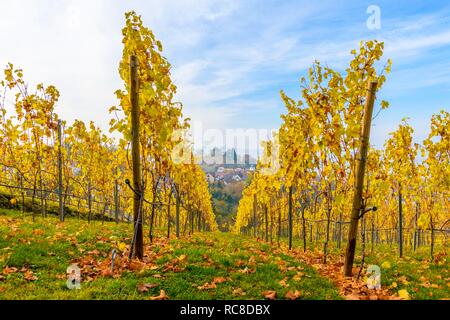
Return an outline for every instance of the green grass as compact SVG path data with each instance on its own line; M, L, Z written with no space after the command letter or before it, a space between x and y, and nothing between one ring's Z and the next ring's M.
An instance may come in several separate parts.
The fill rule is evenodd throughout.
M435 243L435 261L431 261L430 254L430 246L421 246L414 251L410 246L405 246L403 257L399 258L398 247L394 244L379 244L375 246L373 252L371 252L371 245L366 245L365 262L365 266L371 265L378 265L381 269L381 283L383 287L387 287L392 294L396 295L399 290L407 290L411 298L416 300L439 299L450 299L450 259L448 249L443 241ZM329 247L330 255L339 255L343 257L345 250L345 243L343 243L341 249L336 248L336 243L331 242ZM310 243L308 240L307 245L308 250L314 250L314 248L323 249L323 242L316 242ZM360 243L358 243L355 259L355 266L360 266L361 262L361 250ZM293 248L303 248L303 242L299 241L294 241ZM284 243L288 240L283 239Z
M387 245L377 246L376 252L365 259L367 263L381 266L382 278L381 276L382 285L390 287L392 291L396 291L404 289L408 291L412 299L417 299L421 300L428 299L446 299L450 298L450 259L447 252L442 246L435 254L435 261L430 262L429 247L424 247L420 248L414 252L410 251L404 254L403 258L399 258L397 252Z
M108 261L112 248L117 248L120 242L130 243L132 224L93 221L90 225L84 220L69 218L62 224L53 216L45 218L37 215L34 223L29 215L22 215L20 211L0 208L0 299L146 299L158 295L163 289L170 299L264 299L263 291L276 290L277 298L283 299L288 291L300 291L300 299L341 299L339 291L330 280L318 274L315 268L294 257L286 250L284 241L281 249L245 236L226 233L197 233L190 237L165 241L161 238L151 246L147 243L145 247L154 267L145 269L141 272L126 270L117 278L98 275L90 282L84 274L80 290L69 290L66 286L66 268L73 262L90 255L98 261ZM382 285L395 295L401 290L406 289L412 299L450 299L449 257L445 246L441 244L436 249L436 261L429 260L429 247L422 247L415 251L406 250L404 257L400 259L396 249L387 245L377 245L373 253L367 250L366 263L380 265L382 273ZM210 284L217 277L226 280L210 289L198 289L206 283ZM164 270L177 258L181 259L177 265L182 269L178 272ZM342 255L344 248L338 250L332 242L329 250L332 256ZM142 294L138 289L138 284L157 284ZM26 270L31 270L38 280L28 281L25 277ZM5 266L18 268L17 272L1 275ZM322 248L322 243L308 243L309 248ZM357 248L356 265L360 263L359 248ZM301 248L301 242L294 241L294 248ZM158 235L163 237L165 230L158 230ZM95 255L89 254L94 250L99 252Z
M263 292L269 290L275 290L278 298L284 298L287 292L297 290L301 292L300 299L340 299L337 288L327 279L323 278L311 267L285 254L277 253L268 245L246 237L223 233L214 233L194 234L191 238L172 239L167 244L151 247L156 256L153 262L158 267L140 272L125 271L117 278L99 276L88 282L82 281L80 290L69 290L66 286L65 272L67 267L74 261L81 258L93 250L99 250L98 260L105 260L120 241L128 243L132 232L132 226L128 224L103 223L96 221L89 224L85 221L70 217L63 223L59 223L56 217L36 217L34 224L29 216L22 216L21 212L0 208L0 272L6 267L17 267L19 271L4 275L0 283L0 299L145 299L159 295L160 290L164 290L170 299L264 299ZM174 258L184 256L181 272L164 271ZM210 283L217 277L224 278L225 282L216 284L216 288L202 290L198 288L206 283ZM22 267L32 271L38 279L34 281L26 281ZM136 287L145 283L158 284L142 294ZM294 280L298 270L302 270L304 276ZM237 292L245 292L244 296Z

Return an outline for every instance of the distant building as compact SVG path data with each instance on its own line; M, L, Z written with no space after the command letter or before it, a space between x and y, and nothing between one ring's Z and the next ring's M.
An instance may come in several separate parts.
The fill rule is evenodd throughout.
M210 184L214 183L215 179L213 175L209 173L207 175L206 173L206 178L209 184L210 182Z
M245 165L249 165L250 163L250 156L249 154L245 154L244 157L244 161Z
M234 175L232 178L232 180L237 181L237 182L242 180L242 178L238 175Z
M223 155L223 164L226 165L237 165L237 160L238 158L237 153L235 149L229 149L231 150L227 150Z

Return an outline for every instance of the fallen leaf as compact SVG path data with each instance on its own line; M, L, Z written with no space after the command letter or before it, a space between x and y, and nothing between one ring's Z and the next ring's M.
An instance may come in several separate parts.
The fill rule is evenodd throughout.
M197 289L201 290L205 290L214 289L217 287L215 283L213 281L211 284L207 282L203 285L202 286L198 286Z
M245 263L244 261L239 259L239 260L236 261L235 264L237 267L240 267L246 264Z
M264 297L269 300L275 300L276 298L276 291L270 290L266 291L264 291L263 294Z
M18 270L18 269L14 267L10 267L6 266L6 268L5 266L2 272L4 276L5 275L6 275L17 272Z
M164 290L160 290L160 294L157 296L151 297L148 299L153 300L168 300L169 298L166 294Z
M406 276L402 276L398 278L398 279L402 284L407 285L410 283L407 281L407 277Z
M127 248L127 244L123 242L119 242L121 243L118 243L117 248L119 251L124 252Z
M150 289L154 288L158 286L158 284L154 283L147 283L145 284L139 284L137 287L138 291L142 293L146 292Z
M213 283L218 284L226 282L226 279L223 277L216 277L213 279Z
M297 272L297 273L292 279L295 281L299 282L301 279L305 274L302 272Z
M280 281L279 282L280 285L285 288L289 287L289 284L287 284L287 278L284 279Z
M33 229L33 234L36 235L43 235L44 233L45 232L41 229L35 229L34 231Z
M398 291L398 296L402 299L406 300L410 300L410 297L408 291L405 289L403 289Z
M255 273L255 270L250 269L246 267L243 269L238 270L239 274L240 273L246 274Z
M232 293L234 294L232 295L238 295L243 296L247 294L241 289L243 288L237 288L235 289L234 289Z
M25 271L24 278L25 280L30 281L34 281L38 280L38 277L35 276L31 270L30 270L26 272Z
M112 274L112 272L110 268L102 270L101 275L105 277L111 276Z
M256 264L256 258L255 256L251 256L249 259L248 264L253 266L254 265Z
M296 290L294 291L296 292L292 292L290 289L290 292L289 290L285 296L285 298L290 300L294 300L298 299L301 295L300 291Z

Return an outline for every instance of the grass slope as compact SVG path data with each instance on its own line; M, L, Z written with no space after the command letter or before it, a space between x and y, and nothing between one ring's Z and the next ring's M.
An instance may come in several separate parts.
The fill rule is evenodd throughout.
M76 219L67 219L65 223L59 223L55 217L39 218L33 223L30 217L22 217L19 212L0 208L0 270L4 271L0 279L0 299L147 299L153 296L158 296L163 289L170 299L264 299L264 292L270 290L277 291L277 298L284 298L289 291L294 294L297 289L300 299L340 299L338 291L330 281L322 277L310 266L298 261L279 250L273 250L269 245L247 238L231 234L219 233L196 234L190 238L174 239L167 241L161 239L151 247L147 245L151 252L147 252L147 267L137 270L125 269L112 277L105 266L109 266L111 249L123 246L122 241L129 241L132 230L132 225L95 222L90 224ZM82 275L81 290L69 290L66 286L66 268L73 262L80 262L90 272ZM89 265L93 260L104 261L103 268L97 265ZM118 259L117 264L124 263L127 259Z

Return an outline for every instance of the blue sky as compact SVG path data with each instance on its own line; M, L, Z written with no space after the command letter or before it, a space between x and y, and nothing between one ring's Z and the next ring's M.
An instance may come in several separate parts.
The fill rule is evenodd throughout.
M372 142L379 147L404 117L408 117L416 132L416 141L421 142L427 134L431 115L442 109L450 110L450 4L446 1L259 1L252 0L238 1L122 1L104 0L50 1L0 0L0 66L10 62L24 69L26 78L33 84L39 82L56 85L62 93L56 112L69 121L74 119L93 120L107 131L109 119L108 107L116 103L113 92L122 85L116 68L121 56L121 29L124 23L124 12L132 9L141 14L145 23L163 43L165 55L172 64L172 76L178 87L177 99L183 102L186 115L197 121L202 121L205 128L278 128L281 122L279 115L285 111L279 96L279 90L283 89L293 98L299 98L299 81L315 59L342 71L351 58L349 51L357 47L360 40L377 39L385 42L385 59L393 59L393 69L379 97L390 102L390 108L382 112L375 120L372 135ZM366 24L369 15L366 11L371 4L381 9L381 29L370 31Z

